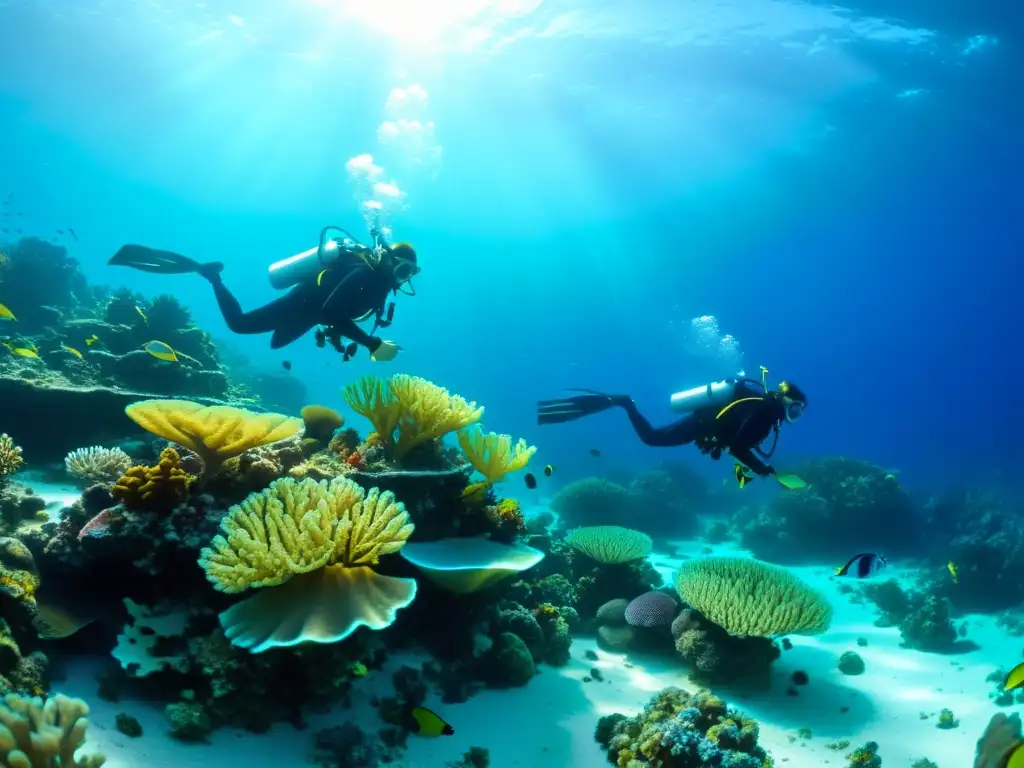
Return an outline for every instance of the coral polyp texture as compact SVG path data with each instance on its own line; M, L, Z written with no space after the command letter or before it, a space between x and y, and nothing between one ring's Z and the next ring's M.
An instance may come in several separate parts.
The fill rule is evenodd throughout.
M4 433L0 435L0 482L20 469L23 463L22 453L22 449L16 445L11 437L8 434Z
M238 593L251 588L271 588L228 609L221 616L222 627L233 642L254 652L306 642L336 643L363 625L378 630L390 625L396 611L412 602L416 592L415 581L382 576L373 570L383 556L399 552L415 528L403 506L389 493L374 488L367 492L349 479L337 478L330 482L284 478L273 482L270 487L231 508L221 523L221 532L201 554L199 562L210 582L221 592Z
M158 463L150 467L140 465L129 468L116 482L111 489L111 495L126 507L135 510L166 511L185 501L188 496L190 484L196 479L188 474L181 466L181 458L175 448L167 447L161 453Z
M827 599L820 593L784 569L760 561L740 558L712 557L689 560L683 563L677 575L676 586L681 599L733 636L771 636L787 634L815 635L825 632L831 623L832 609Z
M131 404L125 410L126 414L145 430L190 450L200 456L206 474L214 473L225 461L253 448L277 442L298 434L304 427L301 419L273 413L260 413L229 406L208 406L184 400L145 400Z
M652 551L653 543L650 537L641 532L618 526L592 526L572 530L565 536L565 543L574 549L599 563L606 564L621 564L645 558Z
M103 483L104 484L113 483L133 465L132 459L120 448L105 448L101 446L92 446L85 448L80 448L68 453L65 459L65 466L68 473L87 484Z
M10 768L100 768L106 759L101 755L76 759L75 753L85 742L89 709L84 701L58 694L47 699L45 703L38 697L29 698L9 693L0 704L0 765Z
M706 691L691 694L679 688L668 688L653 697L638 716L631 717L615 714L601 718L596 726L595 738L605 750L610 763L621 768L703 768L707 766L728 766L732 768L770 768L773 762L767 751L758 744L759 728L757 721L728 706L721 699Z
M343 395L348 405L371 422L378 438L390 457L399 461L418 446L474 424L481 418L484 408L422 378L397 373L386 382L374 377L366 377L344 388Z

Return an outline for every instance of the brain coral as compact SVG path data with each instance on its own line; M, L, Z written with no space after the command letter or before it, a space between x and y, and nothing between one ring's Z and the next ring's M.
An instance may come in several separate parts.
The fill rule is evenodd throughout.
M625 613L625 619L631 626L647 628L663 627L671 625L678 606L677 602L671 596L659 591L651 591L637 597L628 604Z
M820 634L827 630L831 622L832 608L824 596L782 568L754 560L739 558L714 557L689 560L682 565L677 577L677 590L681 598L710 621L718 625L734 636L769 636L785 634Z

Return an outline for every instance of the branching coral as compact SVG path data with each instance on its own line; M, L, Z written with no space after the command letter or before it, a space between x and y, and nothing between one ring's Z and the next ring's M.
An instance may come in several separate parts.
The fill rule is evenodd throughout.
M345 638L360 626L381 629L391 624L396 611L412 602L416 592L415 581L381 576L372 570L382 556L400 551L414 529L404 506L390 493L373 489L367 492L350 480L338 477L329 483L287 478L273 482L268 489L231 508L221 523L221 532L202 553L199 561L211 583L222 592L238 593L250 588L273 587L232 607L220 615L223 628L234 644L259 652L275 646L289 646L304 642L333 643Z
M736 636L769 636L785 634L819 634L827 630L832 618L832 608L824 596L784 569L754 560L738 558L698 558L683 563L677 577L676 588L683 601L697 609L704 617Z
M343 394L346 401L353 410L371 421L379 439L390 456L399 460L417 446L474 424L482 416L483 408L424 379L403 374L396 374L387 383L371 376L344 388Z
M11 694L5 697L0 710L0 765L12 768L98 768L106 761L102 755L75 759L75 753L85 741L89 709L85 702L59 694L46 700L45 705L41 697L27 698Z
M126 507L134 510L167 511L188 499L189 487L195 478L187 474L181 465L181 458L174 448L168 447L161 452L159 461L155 466L149 467L138 465L130 468L117 481L111 489L111 495Z
M769 685L771 664L781 655L779 649L770 639L761 637L734 637L719 626L707 620L696 611L688 607L672 623L672 633L677 651L690 666L690 678L703 685L730 684L762 689Z
M624 563L644 558L650 553L653 547L653 542L646 534L630 529L617 526L591 526L572 530L565 536L565 542L574 549L603 564Z
M69 474L84 481L90 485L98 483L109 484L116 480L132 466L132 460L126 453L119 448L110 449L98 446L80 448L68 453L65 458L65 465Z
M14 444L13 440L8 434L4 433L0 435L0 484L7 477L15 473L23 465L22 449Z
M512 439L509 435L493 433L485 433L477 426L462 430L458 434L458 442L467 459L486 480L476 487L490 486L502 480L507 474L524 469L537 449L535 446L528 446L525 440L521 439L513 446Z
M212 474L228 459L239 455L246 450L276 442L294 436L303 429L303 420L273 413L259 413L227 406L206 406L185 400L143 400L126 407L126 414L144 429L192 451L201 458L206 474Z

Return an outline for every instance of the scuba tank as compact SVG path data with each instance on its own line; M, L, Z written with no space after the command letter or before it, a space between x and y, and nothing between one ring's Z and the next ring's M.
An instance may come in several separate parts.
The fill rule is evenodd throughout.
M768 369L761 365L761 381L745 378L740 379L732 378L721 380L678 392L670 396L670 408L674 411L680 413L687 413L709 407L723 408L736 399L736 388L743 383L759 386L768 393L767 379Z
M687 413L707 407L723 407L732 401L735 397L736 388L739 383L738 379L725 379L671 394L670 407L673 411L680 413Z
M271 285L278 290L286 289L306 280L314 280L318 274L328 267L345 252L352 252L363 247L349 232L337 226L326 226L321 231L319 241L317 246L271 264L268 270L268 274ZM328 233L334 231L341 233L342 238L329 237Z

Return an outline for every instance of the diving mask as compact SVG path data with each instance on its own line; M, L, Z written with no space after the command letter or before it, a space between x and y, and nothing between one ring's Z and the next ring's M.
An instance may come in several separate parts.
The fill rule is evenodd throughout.
M785 415L786 421L791 423L797 420L803 415L805 408L805 403L788 397L783 396L782 400L785 411Z

